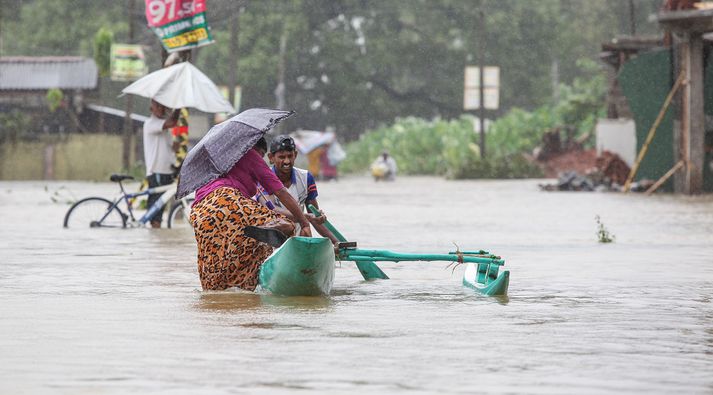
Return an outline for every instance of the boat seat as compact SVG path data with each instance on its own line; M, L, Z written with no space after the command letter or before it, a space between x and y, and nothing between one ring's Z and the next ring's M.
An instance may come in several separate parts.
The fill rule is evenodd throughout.
M490 269L488 273L488 277L492 280L494 280L497 278L500 265L494 264L490 264Z
M497 278L498 273L499 269L499 265L497 264L481 263L477 265L477 282L484 284Z

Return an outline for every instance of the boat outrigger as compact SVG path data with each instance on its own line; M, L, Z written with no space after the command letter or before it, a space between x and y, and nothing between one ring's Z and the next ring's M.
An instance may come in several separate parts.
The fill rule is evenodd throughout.
M462 284L484 295L491 296L501 296L507 294L509 283L509 271L500 269L505 263L500 257L483 250L473 251L456 251L445 254L428 254L404 253L382 250L356 249L356 243L346 241L343 235L326 220L325 225L341 242L336 256L331 242L325 238L291 237L275 250L262 266L259 277L261 287L276 295L293 296L307 296L328 295L333 284L335 260L346 261L355 261L364 279L388 279L387 275L374 263L380 261L400 262L405 261L445 261L454 264L466 264ZM319 212L311 205L310 210L318 216Z

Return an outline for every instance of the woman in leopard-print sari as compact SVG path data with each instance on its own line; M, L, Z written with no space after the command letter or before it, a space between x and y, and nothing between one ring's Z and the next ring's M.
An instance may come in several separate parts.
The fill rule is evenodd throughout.
M268 146L263 138L251 149L223 176L198 189L192 211L191 218L198 247L198 270L202 288L206 290L222 290L234 286L253 291L257 285L259 270L262 264L272 251L270 246L245 236L244 229L247 225L258 226L273 226L284 232L294 228L294 224L283 216L272 211L251 199L255 195L258 182L269 192L275 193L282 202L287 199L285 206L302 226L301 235L311 236L309 223L296 202L262 158Z

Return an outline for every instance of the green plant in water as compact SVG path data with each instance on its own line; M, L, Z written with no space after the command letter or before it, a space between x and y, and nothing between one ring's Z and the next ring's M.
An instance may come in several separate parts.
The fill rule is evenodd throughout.
M601 221L600 216L596 214L595 218L598 227L597 232L598 241L601 243L610 243L615 241L615 236L609 232Z

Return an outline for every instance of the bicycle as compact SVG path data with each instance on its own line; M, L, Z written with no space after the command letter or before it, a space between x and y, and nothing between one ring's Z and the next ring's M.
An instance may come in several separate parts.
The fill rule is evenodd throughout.
M78 228L82 227L99 228L103 227L114 228L139 227L145 226L153 215L170 202L175 195L177 186L175 182L171 184L152 188L133 193L126 192L122 183L125 180L134 180L133 176L120 174L111 174L110 181L118 183L121 192L119 196L112 201L102 197L89 197L79 200L70 207L65 216L63 224L64 228ZM167 223L167 228L192 227L190 223L190 207L195 198L185 197L174 202L170 208ZM148 209L144 215L137 219L134 214L131 202L134 198L155 193L162 193L159 199ZM119 207L123 201L126 213Z

